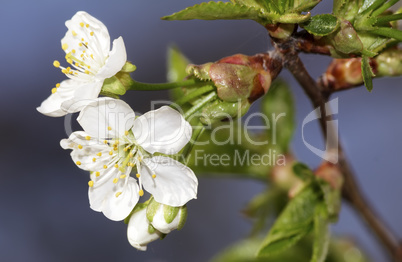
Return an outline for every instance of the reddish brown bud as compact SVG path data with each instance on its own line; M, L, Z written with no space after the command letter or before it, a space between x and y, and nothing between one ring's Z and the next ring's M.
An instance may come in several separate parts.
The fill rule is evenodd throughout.
M343 183L343 177L341 172L338 166L334 164L327 162L325 162L321 164L321 166L315 171L315 175L320 178L329 183L333 189L340 189Z

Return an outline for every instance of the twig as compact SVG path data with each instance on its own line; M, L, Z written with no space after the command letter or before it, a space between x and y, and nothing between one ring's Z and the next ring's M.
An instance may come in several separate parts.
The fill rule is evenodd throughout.
M362 193L356 181L355 176L347 160L340 144L338 144L339 162L339 166L344 177L344 183L342 193L343 198L349 202L359 213L381 242L388 251L395 261L402 261L402 249L397 237L395 237L393 233L379 217ZM325 117L325 104L328 100L329 96L329 92L322 87L318 85L316 81L310 76L299 57L297 51L293 49L289 43L275 43L275 47L277 51L283 54L284 58L284 65L293 75L304 90L315 108L320 107L321 109L321 119L320 124L325 140L334 138L327 138L327 122L331 116Z

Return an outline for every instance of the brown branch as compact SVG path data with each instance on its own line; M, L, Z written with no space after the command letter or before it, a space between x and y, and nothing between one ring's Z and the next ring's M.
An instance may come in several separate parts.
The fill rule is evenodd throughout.
M343 198L349 202L358 212L364 220L366 224L374 233L382 244L388 251L391 257L396 261L402 261L402 248L397 238L377 214L362 193L359 186L356 181L355 176L346 158L340 143L338 145L339 162L338 164L344 177L344 183L342 191ZM328 100L330 92L322 86L318 85L316 81L311 77L300 59L296 50L292 48L291 43L281 43L276 42L274 45L277 51L284 56L284 65L293 75L309 97L314 107L321 109L321 118L320 125L325 139L334 139L327 136L327 128L328 115L325 119L325 104Z

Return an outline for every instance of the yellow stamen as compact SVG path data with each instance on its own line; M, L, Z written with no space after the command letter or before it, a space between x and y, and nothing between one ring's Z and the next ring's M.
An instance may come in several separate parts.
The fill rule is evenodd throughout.
M88 186L90 187L93 187L94 183L92 180L88 182Z
M114 167L117 168L120 166L117 164L115 164Z
M142 190L140 190L139 193L140 196L143 196L144 195L144 191Z
M94 34L94 32L90 32L90 35L93 36Z
M130 133L126 130L125 133L126 136Z
M57 83L56 86L56 88L60 87L60 83Z
M95 173L96 177L99 177L100 176L100 172L98 171L96 172Z
M110 150L109 155L113 155L113 151L111 151Z
M72 29L72 34L73 36L77 36L77 33L73 30Z
M53 66L57 68L61 67L60 66L60 62L56 60L53 62Z
M156 174L154 174L153 173L152 178L156 178Z
M74 54L76 53L76 50L74 49L73 48L71 52Z
M87 70L85 70L85 73L87 74L91 73Z
M101 157L102 155L102 153L100 152L96 154L97 156Z
M114 182L115 184L118 182L118 178L114 178L113 180L113 184Z
M67 43L63 43L62 45L62 49L65 50L69 49L68 48L68 44Z
M107 165L104 165L103 168L106 169L107 169Z
M78 145L78 148L81 149L84 147L82 145Z
M109 142L106 140L104 140L104 144L107 144Z
M86 24L86 27L89 28L89 24Z
M84 23L82 21L80 24L81 27L84 27Z
M109 126L108 125L108 130L111 131L113 129Z
M123 192L118 192L114 195L117 197L119 197L122 193Z
M52 94L56 93L57 89L58 88L52 88L51 93L52 91Z
M86 136L85 138L86 140L90 140L92 138L90 136Z
M96 162L96 158L93 158L92 161L95 162Z
M77 165L81 165L81 162L79 161L76 162Z
M136 176L138 178L140 178L140 174L137 173Z
M124 179L126 176L127 175L122 175L121 174L120 179Z

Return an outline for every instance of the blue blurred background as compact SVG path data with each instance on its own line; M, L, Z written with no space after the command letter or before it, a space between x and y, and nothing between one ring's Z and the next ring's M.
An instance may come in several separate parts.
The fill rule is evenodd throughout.
M180 0L82 1L74 0L66 1L50 0L28 1L0 1L0 84L1 88L0 105L1 140L0 149L0 261L206 261L220 250L248 234L250 223L240 213L246 202L263 189L263 185L253 181L200 178L198 199L189 203L189 214L186 226L179 232L174 232L162 241L157 241L149 245L147 252L140 252L131 247L126 238L126 226L121 222L112 222L89 208L87 196L87 174L77 169L69 157L69 152L60 149L59 141L66 136L62 118L48 118L38 113L35 108L49 95L52 87L65 78L52 64L54 59L63 60L64 54L59 43L66 30L64 23L80 10L88 11L108 27L112 40L123 35L129 59L139 67L133 75L137 80L147 82L165 82L167 47L174 42L195 64L213 61L235 53L253 54L269 50L269 41L265 29L251 21L190 21L168 22L158 18L199 2L199 0ZM365 193L396 234L402 237L402 207L399 201L402 197L401 125L402 97L401 78L375 80L374 91L370 94L363 87L334 95L339 98L339 127L343 143ZM370 254L374 261L388 261L377 242L352 210L344 204L339 223L332 228L335 235L349 235ZM312 109L302 90L286 71L281 74L288 80L296 98L298 126L293 143L294 152L302 160L315 168L320 161L304 145L301 138L301 121ZM138 111L144 112L149 109L151 100L166 98L167 92L139 92L127 94L124 98ZM303 54L303 59L314 77L319 77L331 59ZM308 141L317 146L323 146L317 123L306 128ZM323 1L314 12L330 12L331 1ZM259 110L257 102L251 110Z

